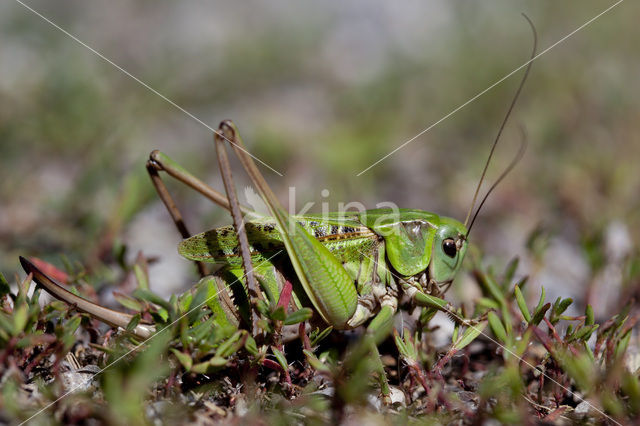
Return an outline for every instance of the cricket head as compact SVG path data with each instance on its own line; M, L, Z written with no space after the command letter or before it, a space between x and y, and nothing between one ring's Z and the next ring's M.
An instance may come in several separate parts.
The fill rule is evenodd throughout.
M431 251L432 254L429 265L429 275L430 281L435 282L439 287L451 283L460 268L467 249L467 228L461 223L454 219L446 217L440 217L440 224L436 228L435 234Z
M360 217L361 222L384 238L386 255L389 262L400 277L416 282L420 281L424 291L437 287L441 290L451 284L462 263L467 247L467 228L457 220L421 210L405 209L399 209L395 211L390 209L378 209L365 211Z

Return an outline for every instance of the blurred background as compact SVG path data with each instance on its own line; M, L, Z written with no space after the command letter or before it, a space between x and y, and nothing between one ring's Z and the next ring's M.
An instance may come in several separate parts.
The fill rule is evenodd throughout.
M283 175L261 168L267 180L285 205L290 187L295 187L297 209L312 201L318 213L324 201L335 211L339 202L358 201L371 208L383 200L464 220L491 144L521 76L519 72L362 175L357 174L528 60L533 38L521 11L536 24L540 52L610 6L613 1L537 2L490 0L479 3L464 1L386 1L103 2L30 0L27 4L212 127L228 117L235 121L250 151ZM163 295L186 290L196 278L194 267L177 255L178 234L153 190L144 168L150 150L160 149L221 191L211 131L16 2L2 2L0 11L0 271L10 278L19 268L18 255L37 256L63 269L76 270L82 265L106 271L91 278L96 287L117 279L108 258L133 259L139 251L158 259L150 268L152 288ZM524 128L529 145L525 157L486 203L471 236L484 262L501 271L512 256L521 256L520 275L532 275L527 294L534 300L544 284L549 298L562 295L593 303L598 316L611 311L638 292L638 248L640 240L640 52L638 48L640 3L624 2L537 60L487 175L491 182L515 156ZM231 223L226 213L181 185L170 185L193 233ZM475 295L470 279L463 273L451 293L468 301ZM235 176L240 193L248 181L238 167Z

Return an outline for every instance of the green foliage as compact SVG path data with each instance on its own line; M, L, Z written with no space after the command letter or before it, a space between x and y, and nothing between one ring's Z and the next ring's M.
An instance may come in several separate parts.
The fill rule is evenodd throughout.
M101 398L90 398L86 388L60 404L56 410L72 415L75 406L84 406L83 416L103 418L114 424L149 422L149 407L169 400L185 418L205 412L213 416L235 416L232 401L239 397L246 401L245 421L261 414L275 420L296 418L301 412L318 421L339 420L355 410L365 410L381 389L404 394L404 403L396 403L393 411L382 410L384 419L402 422L417 418L450 421L470 416L490 417L504 423L519 423L535 412L542 418L558 410L573 419L582 418L572 410L584 399L591 405L588 416L610 415L622 419L637 415L640 409L640 387L636 373L624 367L638 316L630 302L607 321L598 321L592 306L587 305L582 316L567 315L574 301L564 297L548 303L544 287L531 311L523 288L529 289L526 278L516 279L518 260L511 260L499 278L488 268L475 267L473 274L481 293L469 319L464 305L454 309L446 300L429 296L432 307L422 309L416 324L386 340L392 323L377 327L350 341L329 328L308 330L308 341L282 342L282 326L294 326L310 319L313 311L304 308L287 315L283 309L263 306L263 333L255 336L231 321L212 298L218 291L213 279L204 278L186 293L166 300L155 294L141 256L132 265L122 264L123 272L132 274L140 286L129 295L116 293L116 300L134 314L127 330L140 323L154 323L158 332L144 343L122 331L112 339L84 315L77 314L56 300L40 307L40 290L29 296L29 282L17 282L17 292L3 294L0 315L1 359L14 359L30 380L39 380L49 402L70 388L60 388L60 377L45 386L41 376L82 346L81 364L96 363L96 372L103 369L94 385ZM445 309L455 325L450 346L441 349L432 345L430 331L435 312ZM13 417L25 419L38 408L20 409L22 379L11 376L0 397ZM470 408L460 397L459 390L442 386L448 380L477 390L478 404ZM473 359L481 346L500 356L474 363L473 372L460 363L460 357ZM206 405L185 405L184 396L194 393L218 407L213 414ZM86 333L101 337L91 346L84 346L78 338ZM562 401L562 408L554 408L553 401Z
M104 398L108 405L117 409L109 410L110 421L116 424L141 424L145 422L145 410L147 394L154 384L165 379L170 372L170 368L167 356L167 350L171 335L167 333L160 333L150 339L134 353L125 346L119 346L116 351L112 352L106 360L106 365L110 367L108 373L99 376ZM129 355L132 359L124 361Z
M516 283L512 293L503 287L500 294L490 273L476 271L475 275L484 291L485 302L478 308L485 310L492 333L500 344L505 360L505 369L482 381L480 392L486 398L491 397L498 398L498 403L493 411L495 418L504 422L518 422L523 420L521 404L517 401L517 394L527 394L520 379L526 377L524 371L535 367L535 374L543 373L540 383L549 382L556 401L571 399L577 403L586 400L590 405L589 415L594 416L610 415L616 418L635 415L637 372L627 370L624 366L624 354L628 348L633 328L640 314L630 317L631 303L626 304L622 311L603 323L595 323L593 307L586 305L584 316L572 317L564 314L573 303L571 298L557 298L554 303L546 303L544 287L534 313L530 315L524 296ZM547 352L536 365L528 361L528 351L537 345L542 345ZM514 320L502 310L505 303L510 307L509 311L513 312L516 305L524 321ZM561 337L557 329L560 325L567 330ZM562 410L566 415L572 411L571 406L565 406ZM548 386L544 386L537 391L539 397ZM590 337L596 335L595 344ZM511 322L511 330L505 325Z

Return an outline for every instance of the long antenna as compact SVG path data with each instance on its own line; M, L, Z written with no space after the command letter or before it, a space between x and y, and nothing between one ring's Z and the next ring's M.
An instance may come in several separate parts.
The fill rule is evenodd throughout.
M507 176L523 156L527 146L526 134L524 128L521 127L520 130L521 130L522 138L520 147L516 155L509 165L492 185L483 198L480 203L477 210L473 216L465 237L467 239L478 215L484 204L488 198L491 193L503 179L503 178Z
M527 15L523 13L522 14L529 24L533 34L533 46L531 56L522 79L503 120L493 143L482 173L474 194L473 199L464 223L466 228L470 217L473 210L481 187L491 160L498 142L501 136L505 126L511 114L527 79L537 50L537 33L534 25ZM497 184L506 174L503 173L496 183ZM516 164L511 164L507 170L510 170ZM493 188L487 193L487 196Z

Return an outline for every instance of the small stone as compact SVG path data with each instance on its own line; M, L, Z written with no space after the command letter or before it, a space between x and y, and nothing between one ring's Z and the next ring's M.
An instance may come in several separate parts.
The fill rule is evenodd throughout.
M402 407L406 406L406 398L404 392L399 388L395 386L389 386L390 392L388 398L384 398L382 395L376 395L370 394L368 397L368 401L378 412L382 411L385 404L385 399L387 404L392 405L400 404Z
M93 385L95 373L89 372L82 372L80 370L76 371L70 371L62 373L61 376L63 386L66 392L85 391L89 390Z
M587 414L591 408L591 404L586 401L582 402L576 406L574 412L577 414Z
M390 393L389 397L391 401L392 404L399 404L404 407L405 405L406 407L406 398L404 392L399 388L395 386L390 386Z

